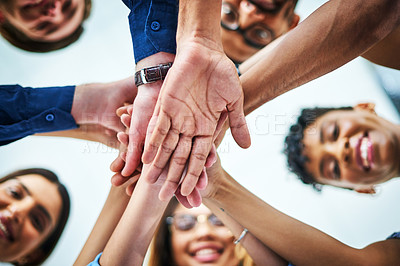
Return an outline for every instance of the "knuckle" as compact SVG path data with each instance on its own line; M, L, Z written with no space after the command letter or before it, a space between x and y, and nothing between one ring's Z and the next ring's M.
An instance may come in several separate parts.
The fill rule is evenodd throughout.
M172 162L177 165L182 166L184 166L186 164L187 158L183 157L174 157L173 159L172 157Z

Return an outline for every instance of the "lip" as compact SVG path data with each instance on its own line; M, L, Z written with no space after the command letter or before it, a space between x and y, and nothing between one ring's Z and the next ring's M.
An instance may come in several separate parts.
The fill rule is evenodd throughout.
M14 239L14 234L12 228L9 218L0 213L0 237L4 238L10 242L13 242L15 238Z
M215 261L219 259L224 250L220 245L210 244L204 244L198 246L191 251L190 254L195 260L201 263L210 263Z
M373 153L373 147L371 139L367 131L362 136L360 136L358 140L355 148L356 158L356 162L360 169L366 172L370 171L370 170L373 165L374 158ZM366 137L367 145L367 156L366 158L368 166L365 166L363 163L362 153L361 148L363 141Z

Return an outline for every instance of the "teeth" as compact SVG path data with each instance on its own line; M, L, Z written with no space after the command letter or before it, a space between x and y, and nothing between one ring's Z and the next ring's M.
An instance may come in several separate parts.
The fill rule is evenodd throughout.
M9 233L6 227L1 221L0 219L0 230L4 232L5 236L8 237L9 235Z
M203 249L198 251L197 250L196 255L201 255L199 256L204 255L208 255L212 254L217 253L214 249Z
M366 137L365 136L362 140L360 147L360 151L361 155L362 163L364 167L370 167L368 159L368 138Z

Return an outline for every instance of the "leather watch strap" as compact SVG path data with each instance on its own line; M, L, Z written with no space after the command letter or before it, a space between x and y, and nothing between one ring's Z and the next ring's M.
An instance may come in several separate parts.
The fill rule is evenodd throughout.
M135 83L137 87L144 84L151 83L155 82L159 80L164 80L168 71L172 65L172 62L169 62L169 63L157 65L152 67L146 68L140 70L135 73Z

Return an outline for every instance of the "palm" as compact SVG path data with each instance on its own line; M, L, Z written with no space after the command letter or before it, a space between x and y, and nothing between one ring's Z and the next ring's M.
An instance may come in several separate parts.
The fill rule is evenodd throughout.
M147 132L152 135L150 142L146 142L145 152L143 156L143 163L154 162L146 177L152 182L155 182L164 166L170 161L170 168L167 179L164 185L165 195L172 195L178 187L184 167L188 162L188 171L183 181L181 189L182 195L189 195L193 190L204 167L205 162L215 136L217 126L223 112L228 109L232 132L235 139L241 147L247 147L250 141L242 109L243 97L240 83L234 65L223 53L209 49L199 44L193 43L179 50L173 66L169 72L161 90L159 101L154 114L159 116L154 132Z

